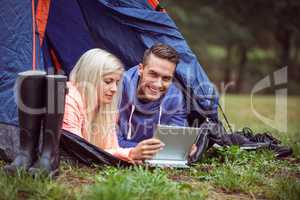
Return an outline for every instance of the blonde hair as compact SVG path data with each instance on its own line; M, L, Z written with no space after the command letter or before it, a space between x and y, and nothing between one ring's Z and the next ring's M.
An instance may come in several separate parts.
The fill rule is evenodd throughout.
M111 104L104 104L100 105L99 101L99 97L98 86L102 84L103 76L107 74L115 72L119 70L124 70L123 65L119 59L110 53L104 50L100 49L91 49L84 53L80 58L71 72L70 76L70 80L76 87L79 91L83 100L86 111L86 118L87 120L85 129L87 133L82 133L87 136L87 140L92 143L98 146L105 148L102 144L105 144L101 141L105 140L106 134L115 134L116 127L117 105L119 95L119 89L116 95L114 95L113 100Z

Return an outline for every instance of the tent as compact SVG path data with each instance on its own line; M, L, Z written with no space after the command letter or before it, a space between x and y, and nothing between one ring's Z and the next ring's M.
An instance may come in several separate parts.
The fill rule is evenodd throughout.
M185 93L188 111L192 120L202 118L217 119L218 98L216 91L196 57L188 46L175 24L157 0L38 0L26 1L10 0L1 2L0 13L0 69L0 124L18 125L17 112L13 90L16 77L18 72L33 69L40 69L52 73L64 73L68 75L78 58L87 50L95 47L104 49L114 54L122 60L127 69L139 63L145 50L154 44L159 42L171 45L180 53L181 60L176 70L176 80L182 87L182 91Z

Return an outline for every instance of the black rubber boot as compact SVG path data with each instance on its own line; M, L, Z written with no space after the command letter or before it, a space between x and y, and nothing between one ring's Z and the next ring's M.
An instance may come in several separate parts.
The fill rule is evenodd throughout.
M37 158L38 147L38 143L41 127L42 118L45 111L44 105L44 101L45 79L46 73L41 71L27 71L25 72L19 73L16 82L15 92L17 103L18 109L20 137L20 148L18 153L16 157L12 163L4 167L5 171L10 174L14 174L18 169L22 169L27 170Z
M43 132L42 137L42 146L41 153L39 158L29 170L29 174L30 173L34 175L39 174L43 174L48 175L51 177L58 175L59 169L58 171L60 161L59 152L60 135L63 117L64 113L64 109L66 89L66 85L67 77L62 75L47 75L46 78L47 89L46 96L46 113L44 117Z

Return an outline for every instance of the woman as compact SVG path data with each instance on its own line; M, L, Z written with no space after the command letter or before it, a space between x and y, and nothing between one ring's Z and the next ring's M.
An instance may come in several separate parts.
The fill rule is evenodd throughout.
M66 97L65 111L62 129L69 131L82 137L91 143L105 150L115 156L123 160L134 163L150 158L157 153L160 149L142 149L143 143L138 144L135 148L128 148L124 149L119 147L116 132L117 109L118 95L118 84L122 76L124 70L121 61L113 55L101 49L91 49L82 55L71 72L70 77L70 81L67 83L69 91ZM159 140L153 139L151 141L161 148L162 144Z

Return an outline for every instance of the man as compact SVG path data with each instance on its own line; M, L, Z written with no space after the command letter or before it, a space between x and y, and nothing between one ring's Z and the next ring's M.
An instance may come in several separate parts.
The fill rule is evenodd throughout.
M164 146L158 139L152 139L157 124L173 125L178 126L187 126L187 116L183 94L173 81L176 67L179 61L179 56L175 49L165 44L156 44L145 51L142 63L132 68L125 73L122 85L122 98L120 104L120 109L118 137L119 145L124 148L137 146L139 151L133 151L130 153L137 153L145 159L150 159Z

